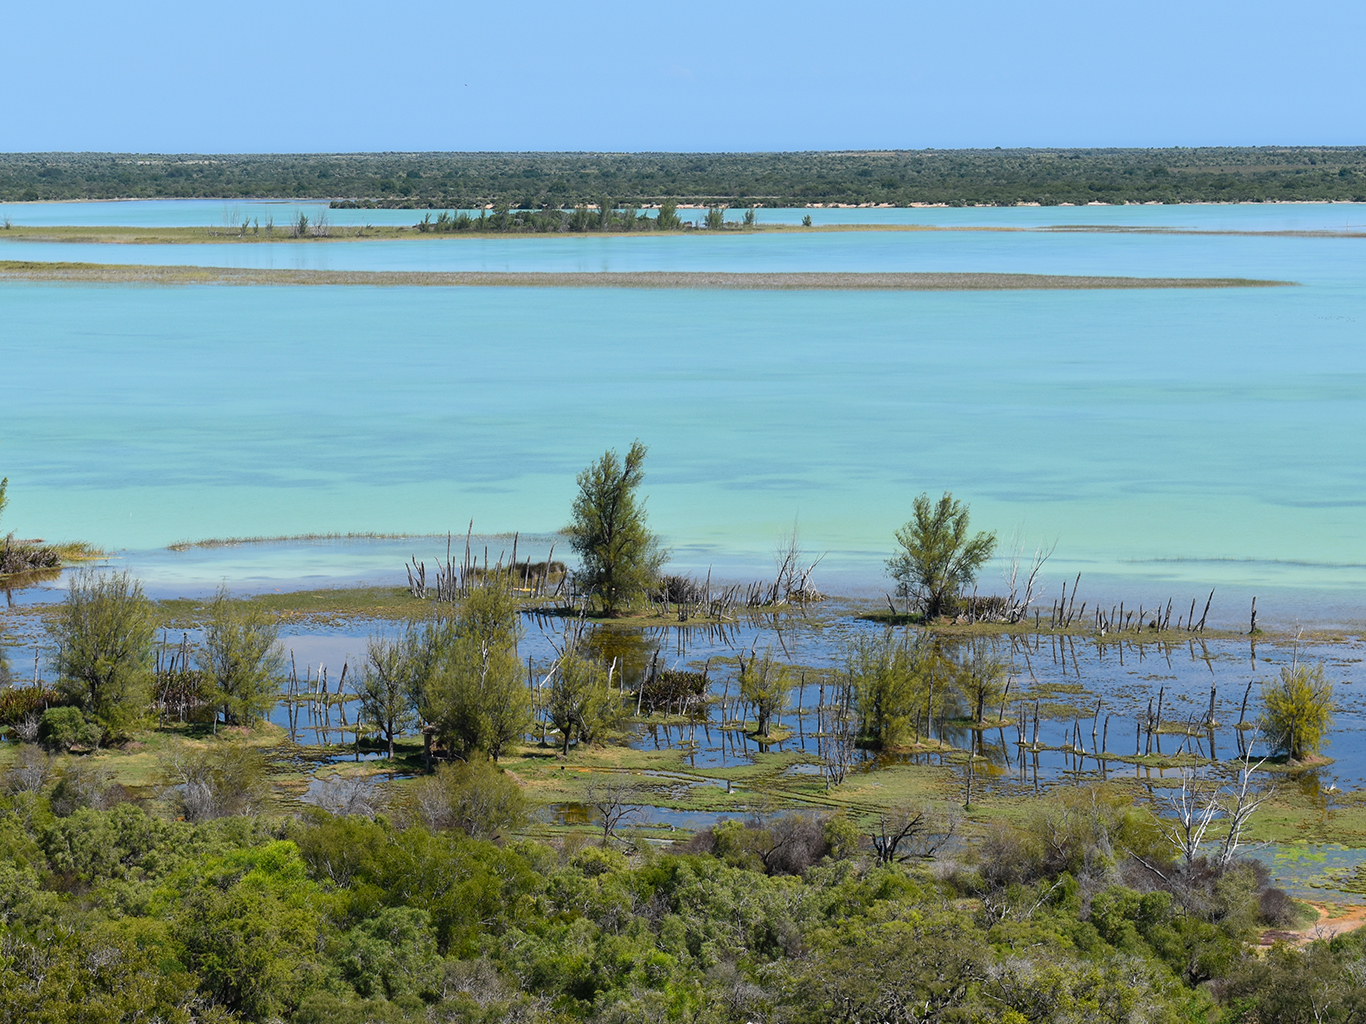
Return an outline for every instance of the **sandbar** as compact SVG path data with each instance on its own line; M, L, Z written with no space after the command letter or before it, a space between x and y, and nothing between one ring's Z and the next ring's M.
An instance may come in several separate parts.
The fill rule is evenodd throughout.
M786 291L978 291L1136 289L1246 288L1294 286L1295 282L1246 278L1134 277L1002 273L764 272L747 273L667 271L615 272L357 271L225 268L54 262L0 261L0 281L32 281L83 284L310 286L585 288Z

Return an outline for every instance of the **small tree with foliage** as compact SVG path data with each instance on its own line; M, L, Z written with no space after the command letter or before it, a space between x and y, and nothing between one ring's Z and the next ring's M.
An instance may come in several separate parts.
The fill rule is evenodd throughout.
M895 635L889 629L881 638L859 637L851 642L846 653L847 669L858 711L860 735L869 743L880 746L890 746L909 742L911 730L925 704L925 676L919 636Z
M581 743L591 743L605 731L621 724L625 715L620 692L610 684L607 671L600 662L584 657L573 651L568 651L559 661L552 676L546 711L552 723L561 732L561 750L566 756L570 746L576 739Z
M1299 761L1318 752L1331 725L1335 704L1332 684L1325 679L1322 665L1311 666L1296 664L1281 669L1277 679L1262 684L1264 710L1259 723L1262 731L1275 751L1286 754L1291 760Z
M969 645L960 658L957 668L957 684L966 704L971 711L972 721L980 726L983 722L988 705L999 701L1003 695L1006 676L1006 665L984 642L978 641Z
M154 626L151 606L138 582L126 571L104 574L86 570L73 574L67 597L51 627L59 649L57 665L61 688L85 714L100 725L106 734L126 729L148 712L152 674Z
M475 589L466 600L453 623L430 628L409 656L414 660L411 689L417 696L420 715L435 726L449 749L466 759L477 749L497 760L508 743L522 735L530 718L530 696L522 678L522 666L516 651L520 633L516 600L510 589L501 580Z
M215 703L221 707L224 721L229 724L251 725L265 718L278 702L280 677L283 669L283 654L278 642L280 620L264 608L251 603L235 602L225 588L220 588L208 607L201 667L212 679L215 690Z
M367 658L359 689L363 717L376 727L387 742L389 759L394 757L395 737L412 728L415 723L413 704L410 697L411 681L415 661L411 653L420 641L412 634L400 638L372 637L367 644Z
M580 586L600 598L608 615L617 615L625 604L654 584L667 555L646 523L645 501L636 496L643 479L647 447L636 440L623 460L611 449L577 476L579 491L573 503L571 523L564 531L582 562L577 579Z
M660 205L656 220L656 227L660 230L679 230L682 226L682 222L677 213L677 203L666 201Z
M786 707L792 684L790 668L776 661L769 651L762 656L751 654L747 661L741 654L739 680L741 697L753 708L756 719L756 733L765 739L769 736L773 718L781 714Z
M994 551L996 540L995 533L980 532L969 538L969 508L946 491L937 503L932 503L927 493L920 494L914 501L914 518L895 532L901 550L887 562L889 573L897 582L898 594L919 602L928 620L950 611L961 590L972 582Z

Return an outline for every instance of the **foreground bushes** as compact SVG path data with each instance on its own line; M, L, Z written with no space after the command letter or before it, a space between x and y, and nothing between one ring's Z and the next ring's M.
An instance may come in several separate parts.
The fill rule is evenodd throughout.
M311 810L297 818L224 817L172 822L126 800L109 805L107 782L65 765L43 792L19 791L0 804L0 1020L106 1021L159 1018L168 1021L628 1021L903 1022L943 1021L1348 1021L1363 1008L1357 978L1366 948L1355 935L1261 960L1246 949L1269 889L1247 865L1218 876L1150 859L1154 872L1121 851L1148 848L1143 816L1101 790L1041 802L1037 816L952 860L884 864L858 850L859 830L842 818L766 816L716 827L681 853L642 849L631 861L618 850L507 839L502 845L466 834L507 820L507 803L474 803L481 772L437 776L412 824Z

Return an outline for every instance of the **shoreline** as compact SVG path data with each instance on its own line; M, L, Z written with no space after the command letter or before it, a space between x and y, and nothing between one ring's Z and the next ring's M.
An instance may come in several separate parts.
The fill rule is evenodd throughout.
M318 197L291 197L251 196L227 197L201 196L122 196L109 197L0 200L0 206L34 206L64 204L143 202L196 202L309 204L324 204L364 201L342 196ZM1357 199L1298 199L1233 200L1197 200L1169 203L1152 200L1109 203L1095 201L1087 203L1060 202L1052 205L1065 208L1151 206L1257 206L1280 205L1366 205ZM955 206L949 203L865 203L861 204L809 203L802 206L776 206L756 205L756 209L986 209L1039 208L1044 205L1036 201L1020 201L1008 204L966 204ZM362 207L362 209L420 209L416 207L391 206L381 207ZM677 208L706 209L706 205L691 205L679 202ZM639 208L658 208L658 203ZM423 211L437 207L422 207Z
M1160 278L992 273L764 272L750 273L643 271L626 272L346 271L228 268L184 266L0 261L0 280L77 284L212 285L433 287L605 288L660 290L843 291L976 291L1191 289L1297 287L1297 282L1239 278Z
M1205 574L1174 578L1078 569L1077 563L1059 563L1036 592L1029 621L1014 623L941 623L935 628L947 635L1050 635L1106 643L1249 642L1253 644L1289 642L1298 634L1321 641L1356 642L1366 638L1366 612L1356 587L1319 580L1319 585ZM372 593L389 614L397 597L406 594L403 564L411 558L443 562L447 534L354 532L186 539L154 548L106 550L95 568L132 571L155 601L202 598L226 582L237 596L298 597L317 610L353 611ZM857 562L835 559L816 581L825 598L809 606L787 606L795 615L850 618L889 625L912 624L901 598L889 609L890 587L879 560ZM771 579L773 569L763 558L741 552L720 559L679 553L664 572L700 580L710 577L719 588ZM71 563L38 575L0 577L0 586L13 610L51 608L65 596L67 575L82 567ZM505 558L520 539L522 554L539 559L563 539L552 534L498 531L473 535L475 549ZM1067 621L1049 622L1061 583L1067 583ZM1134 628L1143 608L1166 620L1162 629ZM1209 616L1207 631L1179 631L1179 621L1187 610L1193 622ZM995 567L984 571L983 584L992 594L1002 591ZM1256 633L1249 631L1249 602L1256 598ZM1101 633L1097 608L1111 624Z
M420 240L430 242L481 239L537 239L604 238L640 239L674 237L740 237L758 234L935 233L1067 233L1210 237L1366 239L1366 230L1310 229L1249 230L1110 224L1061 224L1026 226L1005 225L848 223L830 224L759 224L744 226L731 222L721 230L690 226L674 230L600 231L467 230L463 231L421 230L418 225L329 225L325 234L291 235L287 227L279 227L269 234L242 232L238 228L209 226L55 225L13 225L0 229L0 241L70 244L135 245L195 245L318 244L364 241Z

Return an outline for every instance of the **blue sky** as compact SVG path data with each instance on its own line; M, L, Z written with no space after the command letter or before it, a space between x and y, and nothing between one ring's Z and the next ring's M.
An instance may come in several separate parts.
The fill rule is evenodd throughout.
M395 150L745 150L1029 146L1146 146L1224 144L1359 144L1366 141L1365 3L1322 0L1285 4L1159 0L1144 5L984 0L937 4L859 0L844 4L656 0L470 3L244 2L229 6L158 2L44 4L29 0L5 11L0 150L267 152Z

